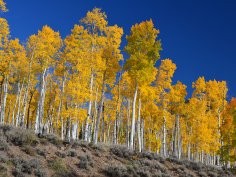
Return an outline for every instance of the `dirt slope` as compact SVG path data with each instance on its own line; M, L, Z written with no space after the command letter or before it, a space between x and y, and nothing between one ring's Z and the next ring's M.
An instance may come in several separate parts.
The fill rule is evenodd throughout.
M183 176L190 177L201 176L220 177L233 176L230 172L214 167L204 165L199 163L195 163L188 161L181 161L169 158L165 159L151 153L139 153L133 152L122 146L110 146L102 144L94 145L83 142L73 142L69 143L61 141L59 138L53 135L48 135L39 137L35 136L32 131L13 128L9 126L0 126L0 177L9 177L13 176L20 177L29 177L33 176L44 177L67 177L92 176L97 177L101 176L122 177L136 176L139 177L168 177Z

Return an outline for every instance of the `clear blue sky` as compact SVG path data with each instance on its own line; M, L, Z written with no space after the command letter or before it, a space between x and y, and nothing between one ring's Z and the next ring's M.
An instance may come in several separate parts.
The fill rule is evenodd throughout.
M175 74L174 81L180 80L188 86L188 92L191 92L191 84L200 76L205 76L206 79L226 80L228 84L229 90L228 97L236 96L236 73L235 75L236 64L236 0L161 0L89 0L6 0L9 12L0 15L8 19L10 25L12 37L16 37L20 38L22 42L26 41L29 35L34 34L46 24L50 26L55 30L60 32L62 37L64 37L69 34L72 27L85 15L87 11L95 7L101 8L107 13L110 24L117 24L124 28L125 34L128 34L131 26L136 23L152 18L156 27L161 31L160 38L162 42L163 50L160 55L162 59L169 57L177 64L177 70Z

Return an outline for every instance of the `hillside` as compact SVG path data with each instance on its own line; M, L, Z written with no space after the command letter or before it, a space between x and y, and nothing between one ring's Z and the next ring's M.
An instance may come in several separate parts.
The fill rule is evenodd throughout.
M57 137L53 135L47 135L39 137L35 136L32 131L14 128L6 125L0 127L0 177L9 177L13 176L20 177L28 176L48 177L52 176L57 177L96 176L113 176L118 177L127 176L148 176L146 177L153 176L193 176L207 176L218 177L234 176L230 172L214 167L188 161L181 161L170 158L164 159L152 153L139 153L133 152L122 146L110 146L102 144L95 145L84 142L75 142L67 143L62 141Z

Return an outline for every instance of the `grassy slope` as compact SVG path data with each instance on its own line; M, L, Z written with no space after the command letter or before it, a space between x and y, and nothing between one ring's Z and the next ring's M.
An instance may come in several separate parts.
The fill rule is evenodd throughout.
M152 153L135 153L122 146L109 146L101 144L97 145L88 144L85 142L74 142L69 144L61 141L59 138L53 135L48 135L40 138L34 135L32 131L18 129L7 126L0 126L0 177L7 177L15 176L20 177L28 176L51 177L51 176L58 177L91 176L112 176L116 177L135 176L147 177L156 176L168 176L172 177L177 176L209 176L216 177L233 176L229 171L225 171L221 169L209 166L205 166L199 163L195 163L188 161L181 161L174 159L164 159Z

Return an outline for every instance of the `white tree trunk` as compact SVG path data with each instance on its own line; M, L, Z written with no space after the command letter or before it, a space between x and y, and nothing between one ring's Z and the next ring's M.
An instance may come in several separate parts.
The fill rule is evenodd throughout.
M61 122L61 139L64 140L64 122L62 118L60 119L62 119Z
M1 101L1 105L0 112L1 110L0 117L0 123L1 123L3 124L5 120L5 115L6 103L8 92L8 76L6 76L4 80L3 87L3 92Z
M117 127L117 121L115 118L114 122L113 135L113 144L117 144L117 129L116 131Z
M134 142L135 126L135 121L136 113L135 115L136 108L136 104L138 89L138 87L136 86L134 94L132 109L132 118L131 127L130 142L130 149L133 150L134 148Z
M77 122L75 123L73 123L72 126L72 134L71 132L72 136L72 140L76 140L77 138L77 134L78 126Z
M40 95L37 108L36 116L35 129L35 133L36 133L42 134L42 130L43 126L42 124L44 113L44 104L46 88L46 73L47 69L44 69L44 70L41 76L41 82Z
M95 139L95 132L97 121L97 113L98 115L97 110L98 108L97 107L98 93L98 87L96 90L96 96L94 104L94 108L93 123L93 130L92 128L93 134L93 142Z
M85 141L89 141L90 137L89 128L88 130L89 125L89 121L91 118L92 103L92 99L91 96L92 98L93 84L93 79L94 81L93 77L94 79L93 73L91 73L90 84L90 98L88 108L87 116L85 126L85 130L84 139Z
M19 95L18 106L16 117L16 122L15 126L17 127L19 124L20 120L20 116L21 102L21 97L23 88L23 84L22 82L22 86L19 91ZM18 86L20 87L20 85Z
M11 123L14 127L15 125L15 114L17 106L18 100L19 102L20 88L20 84L18 81L17 88L17 95L16 99L12 113L12 121Z
M139 152L143 151L142 150L141 135L141 131L140 133L141 129L141 125L140 127L141 123L141 98L139 98L138 113L137 129L138 139L138 144Z
M162 154L160 154L164 157L168 156L167 155L166 150L166 118L164 115L163 120L163 125L162 129L163 133L162 146Z
M70 142L71 136L71 122L70 118L67 118L66 125L66 135L65 139L69 142Z
M191 159L191 147L190 143L188 143L188 148L187 155L189 162Z
M144 133L144 121L142 118L141 123L141 147L143 152L145 145L144 147L145 142Z
M129 133L130 125L130 99L128 99L127 103L128 101L127 105L128 103L128 107L127 110L128 108L127 115L127 129L126 127L127 131L126 138L127 142L127 146L129 149L130 143L130 135L129 137L130 131Z
M103 105L105 97L105 84L103 84L102 90L101 99L99 107L97 119L95 129L94 135L95 133L94 138L94 144L97 144L98 140L98 136L99 130L100 122L102 115L103 109Z

